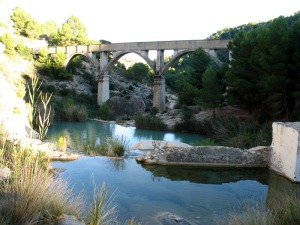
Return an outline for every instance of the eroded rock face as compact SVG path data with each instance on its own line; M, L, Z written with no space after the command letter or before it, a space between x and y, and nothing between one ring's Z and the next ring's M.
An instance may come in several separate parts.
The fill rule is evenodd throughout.
M0 91L0 123L3 127L2 128L7 132L8 138L13 140L16 139L20 139L29 136L30 127L28 119L28 110L25 103L22 98L18 97L14 89L13 85L9 83L0 71L0 82L1 86Z
M127 98L124 97L114 96L107 101L108 106L109 105L111 112L112 113L114 117L123 117L130 118L134 116L136 114L140 114L145 112L146 108L145 104L141 98L137 97L131 96Z

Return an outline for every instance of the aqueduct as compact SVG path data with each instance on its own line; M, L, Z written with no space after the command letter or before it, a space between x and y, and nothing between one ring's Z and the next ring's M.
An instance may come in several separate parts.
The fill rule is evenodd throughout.
M202 47L219 66L222 62L217 58L216 49L226 49L229 42L229 40L184 40L182 41L169 41L147 42L114 43L108 44L85 45L71 46L49 46L48 49L49 54L55 54L59 51L64 52L67 57L65 64L65 67L76 55L82 55L84 56L99 69L98 90L97 102L100 106L109 99L109 72L113 65L123 56L129 53L135 53L144 59L149 65L155 73L153 89L153 106L160 110L165 109L165 80L163 73L170 67L173 62L184 55L194 51L198 48ZM168 63L164 64L164 51L173 49L174 53L171 59ZM151 50L157 50L156 63L148 57ZM100 63L96 58L96 52L100 52ZM109 60L109 54L112 54L113 58Z

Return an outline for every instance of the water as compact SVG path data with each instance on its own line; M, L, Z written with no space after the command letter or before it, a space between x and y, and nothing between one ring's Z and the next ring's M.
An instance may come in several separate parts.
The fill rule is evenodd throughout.
M124 221L134 217L145 224L153 225L160 224L155 217L165 212L173 213L188 220L192 224L211 224L215 217L224 215L234 210L240 210L242 205L245 201L265 205L277 197L280 193L300 187L265 169L208 169L189 167L181 167L146 165L137 164L134 158L116 159L101 156L95 157L84 156L75 161L69 162L53 162L54 167L67 169L59 175L68 180L75 192L85 191L87 195L87 204L92 203L94 185L101 186L103 181L115 195L114 203L117 207L120 221ZM101 143L104 136L123 136L130 140L130 146L141 140L150 139L173 141L181 141L189 144L193 144L202 139L202 136L176 133L142 130L131 127L124 127L112 124L92 121L81 123L60 122L49 130L48 138L54 140L63 135L68 136L70 146L75 149L81 149L84 142Z
M60 175L69 180L70 184L73 185L76 192L83 190L88 194L87 202L92 202L92 195L95 182L99 187L104 182L115 195L114 202L117 206L121 222L127 220L134 216L137 220L150 225L161 224L155 219L158 215L164 212L170 212L185 218L193 224L211 224L214 216L223 214L234 209L238 209L245 200L256 200L265 204L268 191L268 187L266 184L267 170L261 170L252 169L242 170L227 170L223 169L211 170L187 167L178 167L148 166L137 164L133 158L121 160L117 160L105 157L84 157L72 162L53 162L54 167L67 169Z
M54 126L50 127L46 138L52 142L56 142L61 135L67 137L68 144L72 149L81 150L83 149L83 144L88 143L94 145L99 145L104 141L106 137L115 137L117 136L126 138L128 142L129 147L131 147L136 143L143 140L152 140L177 141L186 143L191 145L195 145L204 139L205 137L199 135L183 133L160 131L137 129L134 127L127 127L106 122L94 121L88 121L84 122L78 123L74 122L57 122Z

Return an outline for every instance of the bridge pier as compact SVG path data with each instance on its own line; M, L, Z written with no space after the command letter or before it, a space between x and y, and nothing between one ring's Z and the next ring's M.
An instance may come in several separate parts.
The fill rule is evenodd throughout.
M109 75L101 75L99 79L98 80L98 90L97 101L98 105L101 105L106 102L109 98Z
M153 91L153 107L159 110L159 111L163 111L165 108L165 100L166 96L165 85L165 77L160 75L156 75L154 78Z

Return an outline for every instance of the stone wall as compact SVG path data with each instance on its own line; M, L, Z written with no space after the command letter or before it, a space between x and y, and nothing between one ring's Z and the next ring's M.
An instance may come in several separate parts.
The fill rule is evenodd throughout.
M273 132L272 151L271 153L270 168L290 179L290 180L300 182L300 150L299 146L300 140L299 132L300 128L300 122L288 123L276 122L272 124Z
M172 165L172 164L181 165L208 166L219 167L267 167L269 162L269 155L271 148L269 147L258 147L247 150L243 150L238 148L225 147L221 146L196 146L198 147L182 148L175 147L171 148L158 148L140 157L137 157L137 161L139 162L151 164Z

